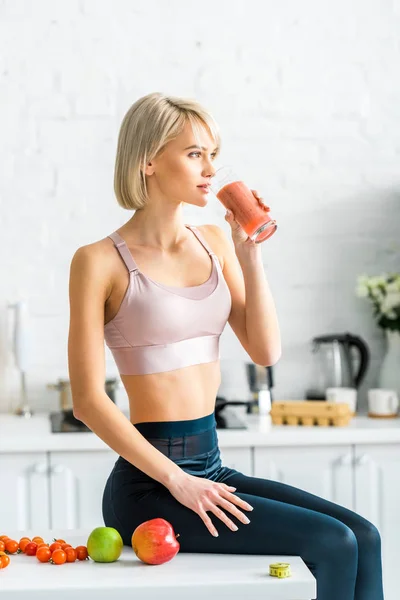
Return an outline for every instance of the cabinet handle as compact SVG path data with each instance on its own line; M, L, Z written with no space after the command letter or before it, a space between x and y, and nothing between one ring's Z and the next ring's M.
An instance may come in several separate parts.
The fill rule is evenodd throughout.
M51 473L56 475L59 474L63 473L65 471L65 467L62 465L53 465L55 466L51 467Z
M47 464L43 462L41 463L37 463L33 465L32 469L32 473L37 474L43 474L47 473Z
M369 461L370 460L368 455L364 454L362 455L356 459L356 464L357 466L361 466L367 464Z
M351 464L352 462L351 452L340 457L339 462L340 465L342 466L346 466Z

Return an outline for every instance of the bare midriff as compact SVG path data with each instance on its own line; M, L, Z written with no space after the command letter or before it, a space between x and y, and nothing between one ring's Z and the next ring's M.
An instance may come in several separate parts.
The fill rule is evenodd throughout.
M211 414L214 410L217 393L221 382L220 361L218 360L209 363L194 365L166 372L143 375L120 375L128 396L130 409L130 419L133 424L144 422L185 420L199 418Z
M130 419L133 424L141 422L171 421L195 419L211 414L214 410L217 393L221 382L220 360L207 363L193 365L171 371L141 375L119 375L129 397ZM150 277L166 285L178 285L182 287L201 284L210 277L211 259L193 236L188 233L189 245L171 259L163 261L135 248L133 253L140 269ZM113 284L113 291L105 309L105 319L106 323L116 315L125 293L128 280L126 270L119 259L115 258L116 263L113 270L116 274ZM213 247L221 264L222 258L219 248ZM184 281L175 279L173 275L179 273L184 276ZM206 238L207 232L204 227L199 227ZM165 280L165 273L170 274L171 280ZM209 237L210 244L214 241Z

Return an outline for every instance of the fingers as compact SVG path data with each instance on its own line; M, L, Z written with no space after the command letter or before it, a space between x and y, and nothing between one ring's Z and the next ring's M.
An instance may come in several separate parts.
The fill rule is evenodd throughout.
M238 528L234 522L227 516L225 512L220 509L214 504L211 501L209 502L210 506L206 509L212 512L229 528L233 531L237 531L239 529Z
M271 207L267 206L259 192L255 190L251 190L251 191L256 199L257 199L262 208L267 212L269 212Z
M237 525L233 522L225 512L219 508L219 505L232 514L240 521L244 524L249 524L250 522L247 516L238 509L235 505L236 503L245 509L252 511L253 507L243 500L230 492L223 487L223 489L214 489L209 493L207 498L203 502L203 506L205 510L213 512L225 525L233 531L237 531L238 529ZM226 494L228 498L232 500L232 502L222 496L221 493Z
M228 511L232 514L240 521L244 524L248 524L250 523L250 519L243 513L233 504L227 500L223 498L219 501L220 506Z
M218 505L233 515L244 524L251 523L246 515L237 508L238 505L245 510L253 510L252 506L231 492L237 489L224 483L215 483L210 488L206 490L201 500L198 504L196 511L206 526L208 530L214 537L218 537L218 532L209 516L206 512L211 512L223 522L227 527L233 531L237 531L238 527Z
M253 507L245 501L231 492L232 488L235 492L237 488L233 488L230 486L226 486L227 488L227 493L226 497L233 502L239 506L246 510L253 510ZM225 487L226 484L218 484Z
M214 526L210 518L206 512L201 506L198 511L199 516L201 517L206 526L209 531L214 537L218 537L218 532Z

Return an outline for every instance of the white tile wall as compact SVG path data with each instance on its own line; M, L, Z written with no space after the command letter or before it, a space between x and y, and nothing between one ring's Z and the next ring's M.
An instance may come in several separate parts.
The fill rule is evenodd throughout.
M6 306L20 298L29 299L35 352L27 381L32 405L38 410L57 407L57 394L46 390L46 383L67 376L68 289L69 263L76 248L104 237L131 217L114 200L112 185L116 141L122 116L138 97L153 91L196 97L213 112L221 127L223 138L222 161L233 163L251 186L263 193L280 225L277 235L262 246L265 268L277 304L283 339L283 355L275 370L277 398L301 398L311 379L309 340L315 335L327 332L351 331L364 337L372 348L372 365L360 397L363 403L366 387L375 383L384 345L380 331L374 326L369 305L353 296L357 273L399 269L400 179L399 169L400 147L400 0L320 2L316 0L255 1L129 0L1 0L0 5L0 216L1 220L0 335L0 410L5 412L18 393L18 378L9 351L8 331L11 326ZM228 326L222 337L222 394L238 399L248 396L244 367L247 356ZM187 223L214 222L229 231L222 208L215 200L204 209L186 208ZM110 354L106 351L108 375L117 373Z

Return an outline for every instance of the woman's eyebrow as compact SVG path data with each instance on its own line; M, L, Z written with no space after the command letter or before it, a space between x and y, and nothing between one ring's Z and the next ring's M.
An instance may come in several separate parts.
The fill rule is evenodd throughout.
M185 149L185 150L190 149L200 149L200 148L205 151L207 151L207 148L202 146L201 147L197 145L192 145L186 148ZM219 148L217 147L213 150L215 151Z

